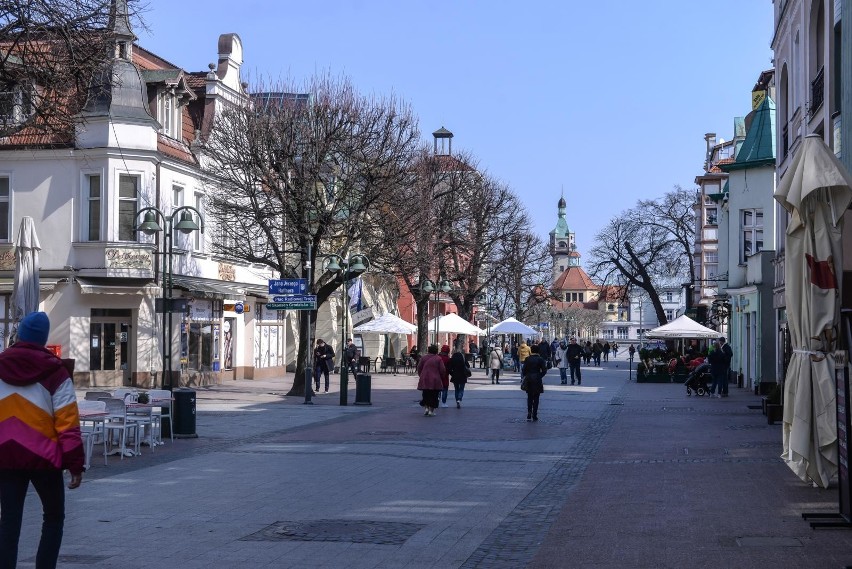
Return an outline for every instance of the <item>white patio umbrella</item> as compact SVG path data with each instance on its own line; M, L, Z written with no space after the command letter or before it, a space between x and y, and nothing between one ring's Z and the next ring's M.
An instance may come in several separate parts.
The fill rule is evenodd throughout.
M22 218L15 244L15 267L13 289L11 300L14 320L18 321L28 314L37 311L39 306L39 252L41 248L36 232L33 217L26 216Z
M486 332L473 324L463 319L454 313L451 313L438 317L437 327L438 333L447 334L462 334L480 336L486 335ZM428 330L435 331L435 320L433 317L428 324Z
M514 318L510 317L491 327L492 333L505 334L521 334L532 335L539 334L536 330L526 325Z
M706 327L696 322L684 314L666 324L648 331L643 336L654 339L714 339L720 337L722 333Z
M407 322L394 314L388 313L367 322L359 325L352 329L354 332L365 333L365 332L374 333L388 333L411 334L417 331L417 326Z
M787 231L785 267L785 294L791 342L793 350L784 385L783 460L804 482L811 480L825 489L838 467L834 351L837 347L835 333L839 328L843 270L835 271L835 266L842 266L842 216L852 200L852 177L818 135L808 135L777 188L775 197L792 215Z

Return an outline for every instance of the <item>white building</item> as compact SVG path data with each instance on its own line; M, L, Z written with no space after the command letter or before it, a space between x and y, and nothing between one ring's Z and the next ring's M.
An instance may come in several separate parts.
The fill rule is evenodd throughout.
M201 139L225 101L234 101L246 95L241 81L242 43L236 34L221 35L218 44L218 65L205 72L189 73L133 44L134 38L123 2L116 2L115 30L118 38L114 58L95 81L77 130L71 137L46 139L30 135L22 116L22 130L0 141L0 239L3 347L7 342L13 319L8 309L14 265L13 239L24 215L34 218L41 244L41 307L52 319L49 343L76 362L75 381L78 385L136 385L171 384L162 376L165 314L158 313L156 299L161 296L163 232L150 237L136 231L142 209L153 205L169 218L180 206L190 206L203 215L203 186L195 143ZM215 383L227 377L256 377L283 371L285 326L280 314L263 310L270 274L262 268L213 257L206 252L205 237L197 231L187 236L177 231L173 241L175 296L185 300L185 309L172 315L174 326L166 342L171 346L173 370L182 370L181 384ZM184 209L196 224L202 222L192 209Z

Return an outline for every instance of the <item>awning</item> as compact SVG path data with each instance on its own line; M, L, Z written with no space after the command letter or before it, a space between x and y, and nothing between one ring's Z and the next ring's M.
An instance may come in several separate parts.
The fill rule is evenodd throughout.
M172 278L173 286L191 293L199 298L245 300L246 295L261 297L265 298L268 294L268 285L263 285L208 279L183 275L174 275Z
M108 294L141 295L155 294L159 293L160 288L155 282L148 278L103 277L75 277L75 280L80 288L82 294Z

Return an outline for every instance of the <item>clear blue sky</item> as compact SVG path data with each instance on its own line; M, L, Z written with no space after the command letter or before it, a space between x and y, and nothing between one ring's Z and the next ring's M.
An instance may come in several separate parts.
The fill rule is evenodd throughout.
M218 34L235 32L243 39L246 79L303 81L317 73L348 76L362 93L395 94L411 103L426 141L441 125L454 132L453 148L471 151L489 173L510 185L522 197L533 217L535 230L545 239L556 223L556 202L564 185L569 228L576 232L578 249L586 258L596 233L617 213L634 205L637 199L658 197L677 184L693 189L695 176L702 172L706 131L730 140L734 118L750 112L750 92L761 71L772 68L773 7L770 0L666 0L590 2L529 0L525 2L445 0L366 1L208 0L202 3L150 0L144 18L151 31L137 30L141 45L188 71L204 71L216 58Z

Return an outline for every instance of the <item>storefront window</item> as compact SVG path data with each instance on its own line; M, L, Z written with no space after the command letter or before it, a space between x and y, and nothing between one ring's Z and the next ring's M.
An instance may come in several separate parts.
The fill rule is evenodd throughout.
M279 367L284 365L284 340L285 336L284 319L284 311L267 310L265 304L256 304L256 313L259 319L256 329L254 341L255 368Z
M218 319L222 313L222 300L193 299L190 305L189 314L184 320L181 336L181 363L183 369L199 371L212 371L217 367L219 351L218 346L220 331L220 323Z

